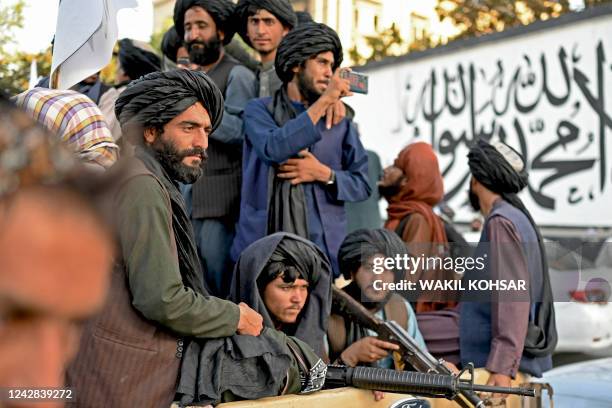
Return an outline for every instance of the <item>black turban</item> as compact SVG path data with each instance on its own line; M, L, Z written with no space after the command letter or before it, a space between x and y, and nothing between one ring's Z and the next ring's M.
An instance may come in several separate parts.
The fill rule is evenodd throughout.
M185 36L184 26L185 12L192 7L199 6L206 10L211 16L215 22L217 30L224 32L223 44L228 44L231 40L235 32L234 12L235 6L230 0L177 0L174 9L174 25L179 37L184 40Z
M200 101L209 114L213 131L218 127L222 120L224 102L221 92L211 79L205 74L201 72L179 69L165 72L154 72L131 82L118 98L115 104L115 113L122 127L131 124L138 124L145 127L150 126L154 127L163 126L195 103Z
M337 34L334 30L324 24L314 23L306 23L295 28L286 35L281 42L276 53L275 64L276 73L284 84L291 81L293 77L292 68L300 65L310 58L315 56L323 52L331 51L334 55L334 70L341 65L343 56L341 43Z
M123 39L119 41L119 51L118 56L121 67L124 72L130 79L134 80L149 73L161 70L161 60L156 54L135 45L131 39Z
M406 246L400 237L395 233L386 229L360 229L349 233L339 248L338 259L340 270L346 280L351 279L351 274L356 272L369 258L376 254L380 254L386 257L396 257L397 254L403 257L408 254ZM395 269L395 280L398 281L404 277L406 271Z
M296 13L297 21L297 25L300 25L313 22L314 21L310 13L309 13L305 11L297 11Z
M512 194L517 194L527 185L528 175L525 169L525 164L519 153L507 145L500 142L491 144L481 139L470 149L468 156L468 164L473 177L490 190L499 194L505 193Z
M290 30L294 28L297 24L297 19L296 14L288 0L239 0L235 10L236 22L238 28L238 32L244 41L250 46L252 45L247 35L247 31L248 17L254 14L255 11L262 9L266 10L275 16L282 24L282 25Z
M177 54L179 49L183 44L183 40L178 34L174 26L172 26L164 35L162 39L161 46L161 50L164 56L170 60L175 63L177 62Z

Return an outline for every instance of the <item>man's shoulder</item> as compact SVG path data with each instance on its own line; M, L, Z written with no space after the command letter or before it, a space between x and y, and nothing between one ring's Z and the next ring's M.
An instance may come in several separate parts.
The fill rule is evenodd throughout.
M256 111L260 112L260 111L264 110L269 113L267 107L272 100L272 97L261 97L263 98L258 98L252 99L248 102L245 108L245 112L248 111Z
M256 78L254 73L250 69L238 62L230 69L229 77L232 79L238 79L250 81L255 81Z

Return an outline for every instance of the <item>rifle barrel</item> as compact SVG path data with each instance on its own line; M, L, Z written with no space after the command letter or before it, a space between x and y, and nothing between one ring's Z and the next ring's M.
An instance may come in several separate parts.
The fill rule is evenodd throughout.
M468 390L480 392L484 392L504 394L512 394L533 397L537 396L534 389L532 389L519 387L517 388L504 387L474 384L473 386L469 384L465 384L460 382L456 388L463 390Z

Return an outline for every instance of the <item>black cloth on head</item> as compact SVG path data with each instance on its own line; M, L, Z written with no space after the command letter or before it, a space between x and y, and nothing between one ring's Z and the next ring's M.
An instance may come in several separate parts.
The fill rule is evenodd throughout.
M296 13L297 21L297 25L301 25L307 23L314 22L314 21L311 14L306 11L297 11Z
M274 328L275 324L264 303L258 284L258 280L262 274L267 274L266 268L271 261L282 262L293 266L306 276L309 283L309 292L307 301L298 319L294 332L288 334L296 337L311 346L319 356L324 356L324 346L323 341L326 331L331 308L331 266L327 257L316 245L309 241L293 234L279 232L257 240L243 251L235 266L230 292L229 299L235 302L243 301L256 311L261 314L264 320L264 326Z
M340 66L343 58L342 47L340 40L336 32L327 25L313 22L300 25L289 32L280 43L276 53L275 64L276 73L283 82L285 84L292 80L294 74L292 68L300 65L310 58L315 56L323 52L331 51L334 55L334 61L333 70Z
M131 124L137 124L144 127L161 127L180 114L195 103L200 102L209 114L213 131L220 125L224 107L224 101L220 90L208 76L202 72L179 69L170 71L151 73L137 80L131 82L118 98L115 104L115 114L123 128Z
M345 279L351 279L351 274L356 272L369 258L376 254L394 258L398 255L402 257L408 254L406 246L399 236L393 232L386 229L378 228L380 229L361 229L354 231L347 235L340 247L338 255L339 268ZM400 269L394 269L396 283L404 277L405 271Z
M236 6L235 11L237 31L245 42L250 46L252 46L247 34L248 17L252 15L253 11L262 9L266 10L275 16L283 25L290 30L297 25L297 19L296 14L288 0L239 0Z
M178 34L174 26L172 26L164 35L162 39L161 46L161 50L164 56L170 60L175 63L177 62L177 55L178 51L183 44L183 40Z
M119 47L118 58L122 69L127 76L132 80L137 79L149 73L161 70L161 60L155 53L136 46L131 39L123 39L119 41Z
M522 169L518 173L495 147L484 140L480 139L470 150L468 157L468 165L473 176L482 184L490 190L499 194L516 194L522 190L527 184L528 176L524 164ZM521 156L515 151L516 155Z
M234 14L235 4L230 0L177 0L175 4L174 13L174 26L180 38L185 39L184 25L185 13L190 8L197 6L201 7L209 13L215 22L217 30L224 32L223 44L228 44L231 40L236 30L234 18Z
M529 322L527 336L524 346L524 352L534 357L546 356L552 354L557 342L557 336L554 313L552 292L544 242L538 227L527 209L517 194L527 185L528 175L524 161L520 171L515 170L512 166L496 148L481 138L470 150L468 154L468 163L472 176L488 189L498 194L506 201L524 213L535 231L540 248L543 276L543 295L534 320ZM513 150L508 145L508 149ZM519 157L518 152L514 151Z

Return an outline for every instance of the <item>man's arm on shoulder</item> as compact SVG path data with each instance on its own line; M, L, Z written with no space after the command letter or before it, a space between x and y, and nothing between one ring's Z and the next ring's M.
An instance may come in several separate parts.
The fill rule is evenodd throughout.
M501 294L502 299L495 299L491 303L492 335L491 348L486 366L489 371L514 377L518 370L526 337L529 318L530 306L529 301L516 301L523 294ZM492 279L519 280L525 280L528 289L530 276L518 233L514 225L508 220L500 216L495 216L487 223L488 233L490 240L490 263Z
M162 186L151 176L137 176L128 181L123 189L118 202L119 208L119 229L121 248L126 267L130 290L133 296L132 305L148 319L155 321L179 334L213 338L231 335L236 332L239 319L239 308L234 303L208 296L202 296L184 285L180 274L178 258L174 251L170 233L172 226L169 204Z
M301 113L295 118L287 122L283 127L279 127L264 102L269 99L257 99L250 102L245 109L245 127L246 137L253 147L258 157L268 164L274 164L281 163L296 155L302 150L321 140L321 135L306 112Z
M354 202L366 200L371 195L371 188L368 178L368 159L367 154L353 126L348 121L347 126L347 133L343 141L342 152L342 170L334 170L336 179L335 185L328 188L328 192L334 200Z
M247 68L241 65L234 66L229 75L225 94L224 109L224 113L221 124L217 130L211 136L212 139L225 143L232 144L241 144L244 139L243 117L244 109L248 102L252 99L256 97L256 83L254 74Z

